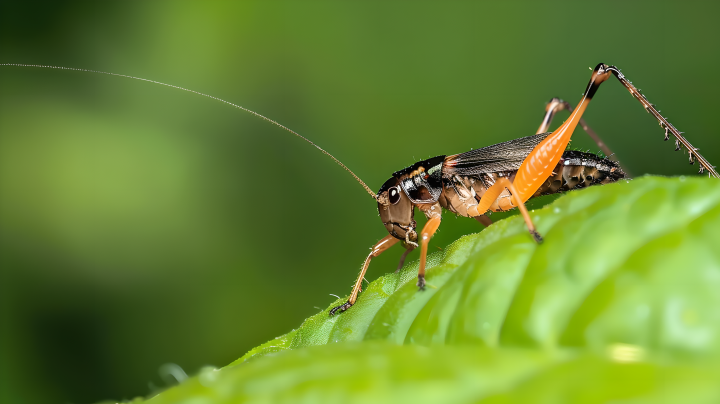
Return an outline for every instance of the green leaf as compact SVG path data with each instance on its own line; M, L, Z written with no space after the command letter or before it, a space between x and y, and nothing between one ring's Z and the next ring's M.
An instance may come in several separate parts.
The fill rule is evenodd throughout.
M398 346L387 342L372 342L333 344L296 350L220 370L206 369L179 386L166 391L153 399L153 403L384 403L507 403L557 403L559 397L570 403L589 403L642 397L646 403L671 402L716 402L720 396L717 365L671 366L655 363L636 363L612 362L586 353L567 350L552 352L534 349L496 349L473 346L439 346L430 348L413 345Z
M569 193L548 206L530 213L546 242L536 246L519 216L503 220L478 234L464 236L443 251L430 255L426 291L416 290L417 261L396 274L389 274L371 283L350 310L330 318L327 309L306 320L300 328L256 348L223 370L208 370L152 400L158 402L456 402L592 402L635 398L639 402L720 402L720 186L720 181L700 178L647 178ZM346 300L339 299L330 308Z

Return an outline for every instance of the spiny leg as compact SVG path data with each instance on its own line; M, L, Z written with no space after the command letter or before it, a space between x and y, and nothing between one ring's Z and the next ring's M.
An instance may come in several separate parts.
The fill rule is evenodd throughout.
M680 149L681 143L689 151L691 164L695 158L701 163L701 174L706 168L711 176L720 177L714 169L697 151L654 107L620 72L616 67L600 63L595 68L578 107L572 111L570 118L538 144L524 160L517 172L512 185L517 189L511 189L512 197L511 202L523 208L522 203L530 198L542 184L553 172L568 144L574 130L580 121L585 110L602 82L608 79L611 74L615 75L618 79L643 106L650 113L658 120L666 132L666 140L669 136L667 132L672 132L676 139L676 150ZM476 209L478 214L482 213L487 210L505 188L505 184L498 181L486 191ZM533 233L534 229L525 208L523 215L528 223L529 230ZM549 106L548 110L552 113L560 106ZM467 213L472 213L469 208Z
M511 182L506 178L499 179L484 193L477 206L467 210L473 216L477 216L487 211L505 189L509 188L512 195L510 200L514 205L519 207L528 229L537 243L542 242L542 237L538 234L523 202L527 201L551 174L565 151L572 135L588 105L601 83L610 76L610 72L606 70L606 66L601 63L594 70L584 94L578 105L563 124L539 143L523 161L515 176L515 180Z
M588 104L596 92L600 84L608 78L611 74L606 65L600 64L594 69L591 79L579 104L573 111L569 119L537 145L525 159L518 170L513 182L518 192L512 196L523 202L528 200L552 173L568 144L574 130L578 124Z
M616 66L608 66L601 63L598 67L602 66L607 71L611 72L621 83L643 106L647 112L653 115L660 125L665 131L665 140L669 140L669 135L671 132L676 139L675 143L677 152L684 146L688 151L690 164L694 164L695 159L700 163L699 173L701 174L707 169L709 177L720 178L720 174L715 169L703 156L698 153L698 149L693 147L682 135L683 132L680 132L661 115L654 105L650 103L644 95L628 80L625 77Z
M400 240L391 235L388 235L373 246L370 253L365 260L358 278L355 283L350 296L347 302L330 310L329 315L332 316L337 312L343 312L352 306L356 301L359 294L362 289L362 282L369 265L371 259L378 256L383 252L394 245Z
M539 134L547 132L552 122L554 116L557 112L566 110L572 114L573 108L570 103L559 98L555 97L550 100L546 105L546 111L541 124L536 133ZM589 126L581 117L579 124L584 130L595 142L598 146L608 158L613 158L614 154L593 130Z
M569 142L573 132L580 120L587 106L602 82L608 79L611 74L615 75L618 79L643 106L650 113L655 117L666 131L666 140L670 131L676 138L676 150L680 150L681 144L689 151L691 164L696 159L701 163L700 173L708 169L709 175L720 178L720 176L714 169L681 134L663 117L659 113L654 107L620 72L616 67L599 63L594 70L590 81L580 102L567 121L537 145L525 159L518 170L514 180L514 184L519 192L517 196L523 201L529 199L542 184L552 173Z

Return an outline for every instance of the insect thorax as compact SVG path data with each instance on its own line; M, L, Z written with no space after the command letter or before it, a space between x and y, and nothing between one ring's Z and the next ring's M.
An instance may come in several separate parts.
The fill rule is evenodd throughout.
M403 170L397 172L392 175L399 179L401 187L410 200L415 204L435 203L441 195L443 185L442 170L445 157L444 155L421 161Z

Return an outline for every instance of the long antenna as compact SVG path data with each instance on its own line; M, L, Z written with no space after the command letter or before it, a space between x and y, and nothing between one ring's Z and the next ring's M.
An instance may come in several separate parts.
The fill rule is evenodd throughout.
M102 74L133 79L148 82L165 86L185 91L216 100L224 103L241 110L249 113L281 128L295 135L309 143L320 151L334 160L339 165L351 174L365 189L374 199L377 199L377 195L352 171L335 157L305 137L283 125L278 122L256 112L241 106L219 98L207 94L181 87L157 81L126 75L109 72L99 71L87 69L53 66L25 64L1 63L0 66L33 67L77 71Z

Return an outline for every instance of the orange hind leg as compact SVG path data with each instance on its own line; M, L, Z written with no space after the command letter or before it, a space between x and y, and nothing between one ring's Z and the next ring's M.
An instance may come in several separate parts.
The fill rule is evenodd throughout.
M525 159L518 170L513 183L506 178L500 179L484 193L477 207L467 213L478 216L488 210L505 188L509 189L512 195L511 200L512 204L519 207L529 231L537 243L542 242L542 238L536 230L524 204L553 172L568 144L574 130L577 126L589 102L592 98L600 84L610 76L611 72L605 64L599 64L595 69L581 101L573 111L569 119L535 147ZM560 106L548 107L548 114L546 118L548 125L554 111Z

